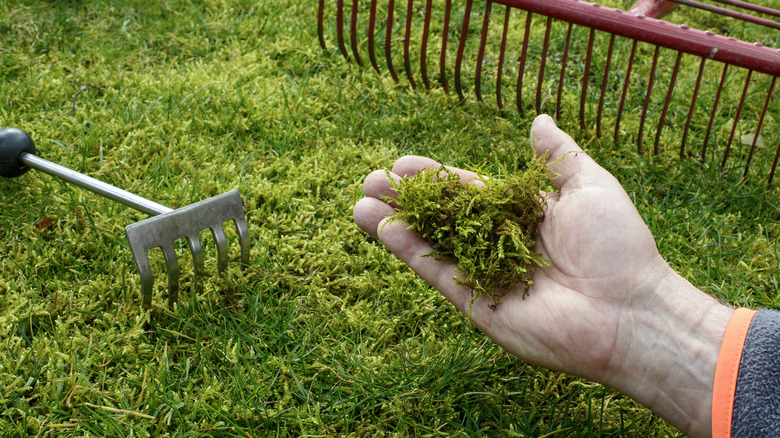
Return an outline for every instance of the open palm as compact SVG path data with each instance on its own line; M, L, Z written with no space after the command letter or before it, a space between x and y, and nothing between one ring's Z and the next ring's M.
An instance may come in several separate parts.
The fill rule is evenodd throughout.
M550 265L537 270L527 296L519 292L506 294L497 308L490 307L494 300L486 296L472 301L471 289L453 280L458 274L454 263L423 256L432 251L431 245L405 224L385 222L396 206L390 199L396 195L384 171L378 170L368 175L363 185L365 197L357 203L352 214L359 227L376 238L463 312L486 334L505 349L529 363L595 380L624 392L688 433L707 436L710 416L708 405L718 348L732 310L703 293L673 271L661 257L651 233L617 180L588 156L547 116L538 116L531 129L531 141L539 155L547 152L558 191L545 194L548 205L544 221L539 224L536 250L550 261ZM396 162L390 175L395 180L440 165L427 157L405 156ZM480 184L473 172L450 168L459 174L463 183Z
M522 293L507 294L495 311L490 306L492 299L485 297L472 302L470 289L452 280L457 275L455 264L421 256L432 251L430 245L403 224L384 224L382 220L393 212L393 207L380 199L394 194L384 171L373 172L365 181L364 190L366 197L355 206L354 217L359 226L385 243L388 248L465 313L470 313L473 322L489 336L509 351L531 363L596 379L608 370L623 305L631 284L640 282L647 270L665 265L658 254L653 238L618 182L584 153L569 136L559 130L549 118L541 117L532 126L532 141L539 154L547 151L552 161L566 154L561 162L552 165L551 170L559 175L554 181L561 193L547 193L548 209L544 222L538 227L539 235L536 250L552 263L537 271L527 297L523 298ZM391 174L397 178L417 173L420 169L438 166L435 161L422 157L409 156L398 159ZM478 175L454 168L464 182L471 181Z

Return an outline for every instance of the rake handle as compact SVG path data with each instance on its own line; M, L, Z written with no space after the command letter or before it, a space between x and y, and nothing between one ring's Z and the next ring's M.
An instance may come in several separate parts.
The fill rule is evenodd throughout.
M105 197L142 212L155 216L173 211L169 208L88 176L51 162L37 156L34 143L27 133L16 128L0 128L0 176L11 178L22 175L32 168L62 179Z

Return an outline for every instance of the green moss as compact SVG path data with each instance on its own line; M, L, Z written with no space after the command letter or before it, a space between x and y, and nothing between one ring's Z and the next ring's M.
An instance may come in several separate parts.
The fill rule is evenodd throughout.
M215 246L209 232L202 233L207 270L201 288L192 287L191 259L186 243L178 246L182 287L178 306L169 310L165 294L167 273L161 252L152 250L156 278L153 311L145 312L138 301L139 279L122 228L147 216L34 170L16 180L0 180L0 437L50 436L224 437L373 436L680 436L677 431L631 399L595 383L524 364L489 340L433 289L354 225L351 212L366 174L410 153L495 175L510 173L528 158L527 140L545 20L533 21L521 114L511 108L518 65L505 62L505 112L496 112L493 74L502 20L492 18L482 77L485 103L445 94L432 75L432 91L412 90L404 83L399 43L392 54L402 81L342 62L336 45L335 2L326 2L328 50L323 54L316 37L317 2L230 0L113 1L87 0L51 2L16 0L0 3L0 126L17 126L31 133L42 156L176 209L237 187L242 193L252 239L251 266L241 271L233 225L227 224L230 260L226 275L217 275ZM668 152L655 156L637 154L634 144L653 52L645 47L635 61L618 144L580 128L577 115L588 39L587 28L575 28L564 83L562 126L625 186L671 266L694 284L735 306L779 308L780 189L765 182L775 149L757 149L747 181L732 160L721 170L720 158L741 91L739 73L731 69L725 89L739 90L721 98L706 162L679 159L674 126L683 127L697 71L682 67L663 133ZM708 62L688 142L706 130L722 65ZM566 27L553 23L542 108L552 110ZM596 34L585 121L594 121L605 58L605 35ZM630 42L617 40L604 109L618 106ZM512 15L506 53L521 53L525 14ZM475 61L463 61L464 90L472 97ZM663 84L673 68L662 50L655 84ZM648 112L660 112L666 89L656 85ZM405 7L396 2L395 35L403 35ZM778 144L776 121L762 130L767 145ZM472 17L468 44L479 43L479 22ZM760 98L747 101L740 122L758 117L748 104ZM769 85L753 73L750 88L767 90ZM459 33L461 20L453 13L452 30ZM435 44L431 44L428 60L438 59ZM432 12L443 18L443 1ZM645 137L656 128L647 119ZM452 87L452 62L446 71Z
M523 172L493 177L479 176L476 183L461 184L459 175L443 166L435 169L425 169L394 184L398 194L396 202L400 208L389 222L405 222L431 243L434 251L427 255L442 260L450 260L456 262L460 276L455 280L472 288L474 298L485 295L492 298L495 306L500 304L500 298L520 284L525 296L537 267L547 265L548 261L532 250L536 243L537 224L545 218L546 200L538 195L549 181L548 170L540 159L531 159Z

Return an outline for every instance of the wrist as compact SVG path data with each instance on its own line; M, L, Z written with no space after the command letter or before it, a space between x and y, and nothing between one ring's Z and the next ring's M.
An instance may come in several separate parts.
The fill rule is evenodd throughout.
M645 283L650 290L638 295L643 297L638 303L632 303L625 315L624 327L632 327L623 345L615 349L616 353L623 356L615 370L613 387L625 393L644 405L689 436L710 436L712 420L712 393L718 354L727 325L734 310L699 290L663 263L656 269L658 273L649 277L654 281Z

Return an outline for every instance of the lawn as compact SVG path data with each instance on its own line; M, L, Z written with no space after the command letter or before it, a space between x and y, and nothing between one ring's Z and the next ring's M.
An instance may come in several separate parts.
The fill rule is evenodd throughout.
M487 173L515 172L529 159L528 130L534 111L498 110L492 101L460 100L436 87L428 93L343 60L336 47L331 19L327 51L320 48L316 31L317 2L234 0L59 0L49 3L27 0L0 2L0 126L21 128L32 135L41 156L175 209L237 188L242 194L251 237L251 264L242 271L235 230L227 229L231 248L228 273L218 276L213 239L204 233L207 275L202 284L193 284L186 243L178 242L183 278L178 305L167 307L165 263L155 254L156 287L151 310L140 306L140 283L123 228L147 216L34 170L0 185L0 436L518 436L680 436L679 432L627 397L593 382L536 368L519 361L489 341L435 291L353 224L350 209L361 196L362 177L406 154L417 154ZM563 126L570 129L592 156L620 179L654 234L662 254L673 267L706 292L736 306L780 308L780 180L768 187L769 157L780 138L774 118L765 130L768 145L742 180L744 144L722 170L718 160L679 159L674 147L659 155L638 152L630 134L619 145L594 135L594 127L577 130L576 101L566 96ZM732 116L725 106L710 155L721 154ZM635 132L643 96L637 95L623 121L625 132ZM572 69L582 68L581 56L573 56Z

